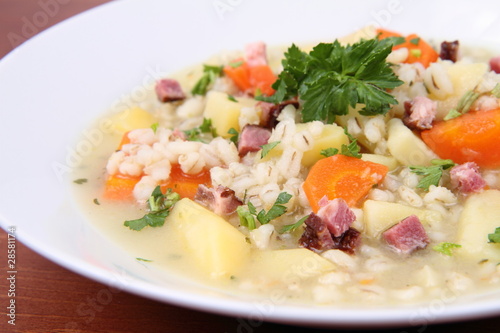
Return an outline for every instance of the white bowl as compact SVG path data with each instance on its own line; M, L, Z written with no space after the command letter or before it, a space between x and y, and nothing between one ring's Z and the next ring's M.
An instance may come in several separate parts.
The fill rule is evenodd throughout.
M153 272L126 255L121 248L104 237L88 223L73 203L69 190L72 170L85 155L89 145L96 144L86 131L94 120L124 95L133 92L139 93L142 87L162 75L201 61L220 50L239 49L247 42L262 40L272 44L334 39L369 24L382 25L398 31L486 45L499 45L500 18L494 1L475 1L473 5L466 1L443 2L427 1L311 1L219 0L207 1L123 0L107 4L77 16L42 33L13 51L0 62L0 160L0 220L2 228L15 227L18 239L40 254L65 267L90 278L120 289L157 300L200 310L252 319L315 326L367 326L420 325L500 314L500 292L469 298L442 297L421 305L375 308L293 306L282 304L279 300L239 297L170 275Z

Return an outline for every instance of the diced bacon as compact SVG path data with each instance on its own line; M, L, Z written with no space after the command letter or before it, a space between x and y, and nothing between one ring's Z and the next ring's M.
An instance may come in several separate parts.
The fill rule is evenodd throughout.
M356 248L360 245L361 241L361 233L354 228L350 228L339 237L333 237L334 244L333 249L337 249L352 255L355 251Z
M423 130L432 128L432 123L436 115L437 106L437 102L433 101L426 97L422 96L417 96L410 102L405 102L404 105L405 109L405 113L403 117L403 122L408 128L413 129Z
M326 196L320 200L319 204L320 208L317 215L325 222L329 230L334 237L339 237L343 234L349 229L351 225L356 219L356 217L354 213L343 199L339 198L333 200L329 200Z
M270 136L271 136L271 132L269 129L261 127L257 125L252 125L246 124L243 128L240 134L238 142L238 151L240 156L244 156L249 152L253 152L261 150L261 146L267 144Z
M500 73L500 56L497 56L490 59L489 63L491 70L495 72L496 73Z
M450 179L452 187L457 188L460 192L465 193L470 193L477 192L483 189L486 185L486 181L482 177L479 171L479 167L476 163L472 162L466 162L466 163L459 165L454 166L450 171Z
M245 59L248 66L252 67L256 66L267 65L267 61L266 44L260 41L258 42L250 43L245 46Z
M359 246L361 239L361 235L357 230L350 228L337 237L333 237L332 233L328 229L327 223L317 215L313 213L311 213L305 222L306 226L304 232L299 240L299 245L319 253L330 249L337 249L353 255L355 250Z
M440 55L438 56L443 60L451 60L452 62L456 62L458 58L459 45L459 41L457 39L456 41L450 42L445 41L441 43Z
M232 214L236 211L237 207L243 204L235 195L234 191L228 188L223 186L219 186L216 188L210 188L205 185L199 184L197 192L194 198L195 201L205 206L214 212L215 214L223 216Z
M267 128L272 129L276 126L278 122L277 119L283 109L287 106L291 104L297 109L299 108L299 103L295 100L289 100L291 101L286 101L279 104L274 104L265 102L261 102L257 103L256 107L261 109L261 114L261 122L260 122L262 126Z
M423 226L419 219L416 215L411 215L406 218L383 233L382 236L392 249L403 254L409 254L420 248L425 248L429 242L429 239Z
M299 245L314 251L319 252L327 250L333 248L335 244L326 224L320 217L313 213L311 213L308 218L304 222L306 226L304 232L299 240Z
M159 100L164 103L174 101L185 99L185 95L178 81L171 79L162 79L157 82L155 88L156 93Z

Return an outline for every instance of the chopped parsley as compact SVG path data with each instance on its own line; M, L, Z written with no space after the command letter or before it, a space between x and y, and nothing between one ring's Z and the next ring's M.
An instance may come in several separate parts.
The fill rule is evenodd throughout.
M445 160L441 159L432 159L431 162L432 166L409 166L410 170L415 174L425 176L418 182L417 188L421 188L428 191L430 186L433 185L438 186L441 178L443 174L443 171L453 167L455 164L452 160L448 159Z
M247 203L248 209L245 209L244 206L240 206L237 208L237 212L240 219L240 224L246 227L250 230L256 229L256 223L255 218L262 224L268 224L270 221L279 217L286 213L287 209L284 204L288 203L292 196L286 192L281 192L278 196L275 202L271 208L267 212L263 209L257 212L256 207L250 202Z
M210 86L215 82L217 78L221 76L223 72L223 66L219 66L203 65L203 74L202 76L192 89L191 92L194 95L205 95Z
M146 262L152 262L152 260L142 258L138 257L137 256L136 260Z
M298 228L306 221L309 216L310 215L306 215L293 224L283 226L283 227L280 231L280 233L292 232L296 230Z
M498 227L494 230L496 231L493 233L488 234L488 237L489 243L500 243L500 227Z
M175 203L181 199L178 193L174 192L169 188L164 195L158 185L153 191L148 201L149 213L145 214L143 217L138 219L125 221L124 225L128 227L132 230L140 231L146 226L159 227L163 225L167 216L168 216Z
M209 134L213 137L217 137L217 133L215 127L213 127L211 119L204 118L202 124L198 127L194 128L190 130L185 130L184 132L186 135L186 140L191 141L199 141L203 142L203 134Z
M80 178L73 181L73 182L80 185L81 184L87 183L88 181L88 179L84 178Z
M339 153L343 155L357 158L361 158L362 156L360 153L360 147L357 143L357 139L348 133L347 129L345 127L344 131L345 133L348 137L350 141L349 145L343 144L342 144L340 152L337 148L335 148L331 147L326 149L321 150L320 154L326 157L334 156L335 155L339 154Z
M409 42L414 45L418 45L420 41L420 38L418 37L414 37L416 38L412 38Z
M397 100L386 91L400 85L404 82L399 80L386 60L395 42L393 37L381 40L373 39L361 41L352 45L343 46L337 40L332 43L321 43L315 46L311 52L307 53L302 51L294 44L288 49L282 62L283 70L272 87L277 91L270 97L261 96L257 99L277 104L297 96L303 101L302 110L302 120L306 122L318 120L328 123L332 123L337 115L347 115L350 107L354 107L358 104L365 104L359 113L365 115L386 114L392 104L398 104Z
M228 130L228 134L231 134L230 141L231 141L236 145L237 145L239 138L239 133L235 128L231 128Z
M94 198L93 201L94 204L99 205L100 205L100 203L97 198Z
M498 98L500 98L500 83L497 83L493 89L492 88L491 94Z
M281 141L275 141L261 146L262 149L261 154L261 158L263 158L268 155L270 151L278 145Z
M445 121L451 119L456 118L468 112L473 103L482 95L473 91L468 91L461 97L455 109L451 109L449 112L444 118Z
M237 68L244 64L244 61L243 60L239 60L237 61L231 62L230 61L229 66L233 68Z
M452 251L457 248L461 248L462 246L458 244L446 242L442 242L432 248L434 250L448 256L452 256L453 252Z
M227 96L228 100L229 100L233 102L238 102L234 96L233 95L229 95Z
M150 126L154 133L156 133L157 130L159 126L159 123L155 123Z

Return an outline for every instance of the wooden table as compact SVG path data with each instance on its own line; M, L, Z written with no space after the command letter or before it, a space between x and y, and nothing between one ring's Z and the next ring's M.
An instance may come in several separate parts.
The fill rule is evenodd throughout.
M285 330L293 332L302 332L303 328L264 323L252 326L246 325L240 319L210 314L161 303L126 293L108 293L108 287L78 275L47 260L17 241L16 310L16 326L9 325L6 309L9 303L7 277L7 234L2 230L0 234L0 290L0 332L201 332L273 332ZM85 10L106 2L106 0L0 0L0 58L12 50L16 44L56 23ZM438 325L426 327L411 327L387 330L385 332L483 332L500 332L500 317L494 318L444 325ZM101 302L96 302L97 297L101 297Z

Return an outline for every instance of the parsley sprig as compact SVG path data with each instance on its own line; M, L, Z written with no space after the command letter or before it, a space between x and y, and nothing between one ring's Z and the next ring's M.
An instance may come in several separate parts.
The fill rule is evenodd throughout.
M500 243L500 227L498 227L494 230L496 231L493 233L488 234L488 237L489 243Z
M452 160L448 159L432 159L431 162L432 166L409 166L410 170L415 174L425 176L418 182L417 188L421 188L428 191L430 186L433 185L438 186L444 171L456 165Z
M397 100L385 90L395 88L404 82L399 80L386 60L392 49L394 42L391 38L381 40L373 39L361 41L352 45L343 46L337 40L332 43L321 43L314 47L312 51L308 53L303 52L294 43L288 50L282 63L283 69L273 87L276 91L271 97L260 96L258 99L274 103L279 103L297 96L303 101L302 110L302 120L306 122L316 120L332 123L337 115L346 115L350 108L362 103L366 106L358 112L365 115L385 114L389 109L391 104L398 104Z
M237 208L237 212L240 219L240 224L246 227L250 230L256 229L256 223L255 219L262 224L268 224L270 221L279 217L286 213L287 209L285 205L293 196L286 192L281 192L278 196L275 202L271 208L267 212L263 209L258 212L255 206L251 202L247 202L248 210L243 207L245 206L240 206Z
M204 142L203 134L209 134L213 137L217 137L217 133L215 127L213 127L211 119L204 118L202 124L198 127L188 130L183 131L186 135L186 140L191 141L199 141Z
M299 228L305 222L309 216L310 215L306 215L293 224L283 226L281 230L280 229L280 233L292 232Z
M443 254L448 256L452 256L453 252L453 249L459 248L463 247L461 245L453 243L446 242L442 242L433 247L432 249Z
M202 76L192 89L191 92L194 95L205 95L209 87L215 82L217 78L221 76L223 72L223 66L203 65L203 74Z
M344 128L344 132L348 137L350 142L347 146L346 144L342 144L340 152L338 148L334 148L332 147L325 149L321 150L320 154L326 157L335 156L333 155L341 154L347 156L358 158L360 158L363 156L359 153L361 149L357 142L357 139L353 137L349 132L348 134L347 128Z
M174 192L169 188L164 195L158 185L153 191L148 201L149 213L145 214L143 217L138 219L125 221L123 224L133 230L140 231L146 226L159 227L163 225L167 216L168 216L175 203L181 199L178 193Z

